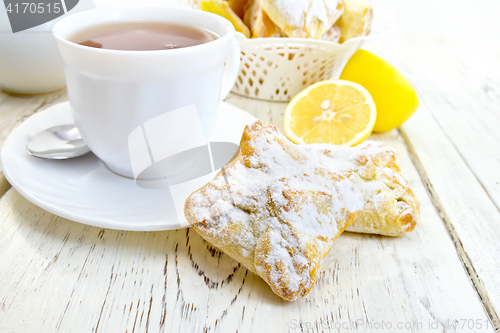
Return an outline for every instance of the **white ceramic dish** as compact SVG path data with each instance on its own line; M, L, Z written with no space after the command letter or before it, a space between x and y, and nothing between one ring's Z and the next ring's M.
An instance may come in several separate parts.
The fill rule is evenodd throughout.
M124 8L118 7L90 10L71 15L61 20L53 27L54 37L63 60L69 100L72 108L72 115L82 137L92 151L112 170L121 175L132 177L133 173L129 155L129 140L134 130L139 129L149 121L156 123L168 113L169 121L163 123L159 132L162 140L170 145L162 145L162 153L169 155L177 148L187 150L191 146L181 147L195 137L209 137L214 130L219 102L227 96L236 79L239 66L239 46L234 37L235 31L231 23L218 15L190 9L157 7L146 7ZM126 22L158 22L187 25L214 32L219 37L209 42L184 48L150 51L134 51L112 50L82 46L68 40L74 33L106 24L122 24ZM189 106L194 106L195 119L191 119L189 112L179 110ZM162 170L150 170L148 177L158 177ZM113 128L112 134L106 129ZM201 131L195 123L201 126Z
M6 178L21 195L38 206L56 215L78 222L94 226L113 229L144 231L167 230L176 229L182 227L173 213L168 211L166 202L169 191L158 189L153 190L138 187L132 179L119 176L110 171L93 153L75 159L60 161L39 159L29 156L25 147L28 140L35 134L49 127L72 122L69 102L64 102L32 116L11 132L6 141L1 152L0 159ZM239 142L244 127L257 119L251 115L227 103L221 102L218 121L211 141Z

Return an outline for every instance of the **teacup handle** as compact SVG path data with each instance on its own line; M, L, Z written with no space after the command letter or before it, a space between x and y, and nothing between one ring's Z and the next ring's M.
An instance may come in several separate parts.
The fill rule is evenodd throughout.
M235 36L231 42L230 51L226 61L223 77L221 91L221 100L227 97L236 81L239 72L240 64L241 53L240 47L238 41L239 38L246 38L244 35L238 32L235 32Z

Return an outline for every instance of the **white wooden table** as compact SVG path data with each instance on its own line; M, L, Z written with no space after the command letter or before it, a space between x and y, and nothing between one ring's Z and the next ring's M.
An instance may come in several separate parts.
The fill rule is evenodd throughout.
M394 64L412 81L421 99L421 106L413 117L400 128L384 134L372 135L371 139L383 141L397 150L399 164L421 202L422 223L408 236L393 238L343 233L322 265L322 270L311 293L298 302L288 303L275 296L262 280L211 246L191 229L160 232L127 232L90 227L57 217L33 205L12 189L0 172L0 332L371 332L492 332L500 323L500 132L500 22L497 18L500 11L500 1L420 1L374 0L376 8L389 8L396 13L400 29L391 35L373 42L365 47ZM12 129L30 115L67 98L64 90L53 94L31 97L15 97L0 93L0 146ZM282 129L283 114L286 104L257 101L230 94L227 101ZM101 5L114 5L119 2L103 1Z

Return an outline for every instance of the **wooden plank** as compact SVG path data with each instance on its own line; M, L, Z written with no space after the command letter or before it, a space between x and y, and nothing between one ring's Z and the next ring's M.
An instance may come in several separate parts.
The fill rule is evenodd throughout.
M16 96L7 94L0 90L0 148L2 147L5 140L10 132L27 118L34 113L44 109L54 104L67 100L66 91L67 90L63 89L62 90L52 93L40 95ZM10 185L3 175L0 164L0 198L10 187Z
M120 331L184 332L189 331L226 332L230 331L247 332L275 332L324 331L338 331L335 325L344 325L345 332L361 332L390 331L387 326L409 325L407 331L428 332L436 325L441 332L470 332L461 326L473 321L476 332L491 332L492 325L461 261L445 226L408 154L405 144L396 130L386 134L372 136L395 148L399 153L398 162L422 204L422 222L413 233L401 238L392 238L345 233L341 236L324 262L315 287L307 297L294 303L287 303L275 296L263 281L208 244L191 229L147 233L106 230L82 225L56 217L27 202L12 189L0 201L0 252L4 258L0 275L0 330L10 327L18 327L27 330L71 332L75 330L99 332ZM287 104L275 104L230 96L229 101L248 110L256 110L255 115L279 125L282 121L279 116Z
M2 194L5 194L11 186L9 182L6 179L3 174L1 170L0 171L0 197L4 195Z
M396 34L386 41L372 45L371 49L397 66L413 83L421 99L421 106L417 112L400 130L409 146L412 157L432 194L433 200L445 220L459 252L490 315L495 320L499 320L500 310L500 269L498 240L500 236L500 151L497 144L500 140L498 128L500 121L500 69L497 65L500 61L500 43L476 43L472 41L467 44L449 38L445 39L439 37ZM399 51L395 56L396 46Z
M466 162L496 206L500 207L500 152L497 143L500 139L498 128L500 121L500 67L496 65L500 62L500 43L492 44L477 44L472 47L455 41L429 37L425 37L426 51L416 54L416 49L425 42L423 37L399 36L386 43L400 46L399 59L390 55L391 51L387 51L388 45L378 45L377 50L383 50L384 57L391 59L400 68L409 74L416 87L419 94L426 105L431 105L432 116Z
M458 251L485 306L493 320L498 322L500 310L500 286L498 280L500 272L500 265L498 259L500 252L498 241L500 234L498 227L500 223L500 215L497 208L455 147L442 132L431 135L422 135L422 131L440 130L427 108L422 108L417 116L402 127L401 131L403 136L408 143L410 152L417 167L431 193L434 202L447 225ZM438 159L442 163L435 163Z
M278 129L284 134L284 128L283 121L284 113L288 103L284 102L269 102L255 99L247 98L237 94L232 93L224 100L227 102L252 114L259 119L263 120L278 127Z

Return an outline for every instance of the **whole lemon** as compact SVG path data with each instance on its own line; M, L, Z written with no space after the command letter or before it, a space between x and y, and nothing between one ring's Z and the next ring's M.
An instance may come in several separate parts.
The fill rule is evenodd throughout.
M396 128L406 121L415 111L419 105L419 99L414 89L407 79L395 68L387 62L379 57L365 50L359 49L349 60L342 72L340 79L357 83L364 87L371 95L377 108L377 115L373 131L376 132L384 132Z

